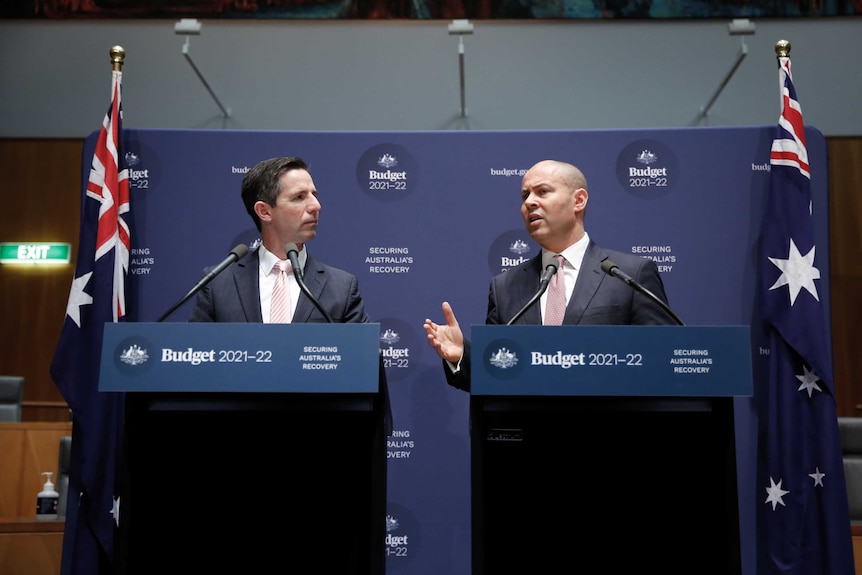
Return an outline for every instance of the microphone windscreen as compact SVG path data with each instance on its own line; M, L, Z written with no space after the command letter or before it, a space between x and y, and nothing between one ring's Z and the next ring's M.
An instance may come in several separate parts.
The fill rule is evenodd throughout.
M603 261L602 260L601 267L602 269L605 273L610 274L612 269L618 267L611 260L607 259Z
M287 243L285 247L286 253L289 253L288 254L292 251L297 252L298 255L298 247L296 243Z
M235 255L238 260L243 258L249 252L249 248L246 244L242 243L234 247L229 253Z

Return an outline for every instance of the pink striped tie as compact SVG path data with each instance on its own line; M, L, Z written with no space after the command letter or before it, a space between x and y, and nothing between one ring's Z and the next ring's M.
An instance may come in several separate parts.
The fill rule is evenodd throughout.
M558 270L552 277L549 286L545 312L544 325L562 325L566 307L565 275L563 269L564 257L558 254L553 257L557 258Z
M274 285L272 294L271 311L271 323L290 323L291 319L290 301L287 284L287 278L292 269L290 261L283 261L279 260L273 267L273 271L279 272Z

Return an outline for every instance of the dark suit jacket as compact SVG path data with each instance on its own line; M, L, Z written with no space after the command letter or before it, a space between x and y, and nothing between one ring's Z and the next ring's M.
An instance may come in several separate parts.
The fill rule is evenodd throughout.
M581 325L677 324L655 302L618 279L610 276L601 270L601 263L608 258L636 281L667 304L667 300L662 280L655 262L646 258L600 247L591 240L585 253L575 287L566 309L564 324ZM490 287L486 324L506 324L538 291L542 269L541 254L493 278ZM465 348L459 371L453 374L444 361L444 369L449 385L466 391L470 391L470 342L465 340ZM540 306L538 300L514 325L524 324L537 325L542 323Z
M221 322L262 323L259 286L259 256L256 250L217 276L200 291L189 318L189 322ZM316 261L308 254L303 277L304 283L335 323L365 323L369 321L359 291L357 277L347 272ZM326 323L326 319L302 291L292 319L292 323ZM384 432L387 437L392 434L393 424L386 373L380 356L379 374L384 413Z
M259 256L256 250L217 276L199 292L196 302L189 318L190 322L262 322L259 286ZM368 319L359 290L357 277L347 272L315 261L309 253L307 257L303 279L309 290L336 323L366 323ZM293 323L326 323L324 317L305 294L301 293L292 319Z

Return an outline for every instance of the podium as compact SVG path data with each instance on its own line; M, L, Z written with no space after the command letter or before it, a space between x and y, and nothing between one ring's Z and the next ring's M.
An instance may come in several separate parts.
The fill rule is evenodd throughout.
M752 394L751 347L748 326L685 327L679 326L483 326L472 326L471 409L473 574L480 575L515 573L639 573L733 575L741 573L733 397Z
M126 392L125 438L118 540L115 545L122 574L320 572L377 575L385 572L386 454L386 425L391 425L385 377L379 353L379 324L114 323L105 325L99 389Z

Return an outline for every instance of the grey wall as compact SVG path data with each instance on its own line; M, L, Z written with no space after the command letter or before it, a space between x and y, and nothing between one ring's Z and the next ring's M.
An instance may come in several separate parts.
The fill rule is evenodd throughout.
M779 112L778 79L774 45L780 39L790 40L794 79L806 122L829 136L862 134L862 58L862 18L757 20L755 36L729 36L726 20L673 22L537 21L474 21L475 34L463 37L466 84L466 119L460 116L458 37L448 35L447 21L389 21L203 20L202 35L190 37L189 55L230 115L227 119L182 53L186 37L174 33L175 20L0 21L0 137L83 137L98 127L110 98L110 47L118 43L126 49L123 83L125 126L139 128L198 128L252 130L439 130L597 129L775 124ZM744 42L749 52L704 119L699 115L735 63Z

